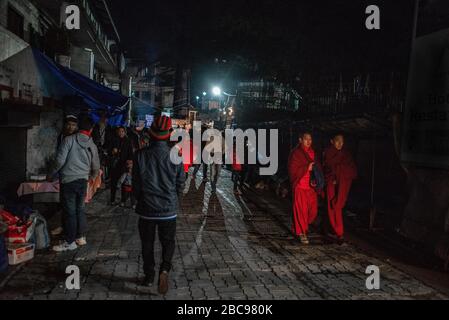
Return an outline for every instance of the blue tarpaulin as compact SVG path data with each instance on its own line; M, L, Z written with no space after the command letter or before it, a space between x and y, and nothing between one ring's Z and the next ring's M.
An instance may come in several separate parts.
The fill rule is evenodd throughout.
M72 70L57 64L42 53L36 49L32 49L34 58L39 71L39 75L42 91L45 96L57 99L64 99L68 97L76 97L81 98L84 102L86 106L75 105L71 108L80 108L79 112L84 111L88 111L96 122L103 112L108 118L108 123L113 126L119 125L123 125L126 119L129 106L129 98L86 77Z

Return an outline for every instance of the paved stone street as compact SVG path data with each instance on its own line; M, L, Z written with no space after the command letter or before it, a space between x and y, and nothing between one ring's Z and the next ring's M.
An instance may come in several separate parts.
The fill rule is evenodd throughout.
M87 246L70 253L55 254L50 251L39 252L33 260L17 268L0 285L0 299L210 299L446 299L444 295L385 262L357 249L351 243L342 246L317 243L306 247L294 240L288 231L289 215L269 205L262 209L263 199L256 205L254 199L236 198L232 192L230 174L223 170L216 195L211 195L209 183L202 185L200 177L196 181L188 179L182 202L183 211L178 220L177 245L169 292L164 298L157 293L157 288L146 289L138 285L141 278L142 261L140 255L140 243L137 231L137 217L131 209L106 206L108 192L99 193L88 207L89 230ZM81 290L65 290L65 267L73 264L79 266L81 273ZM381 289L369 291L365 287L366 275L365 270L368 265L378 265L381 273ZM158 243L156 253L160 255L160 248Z

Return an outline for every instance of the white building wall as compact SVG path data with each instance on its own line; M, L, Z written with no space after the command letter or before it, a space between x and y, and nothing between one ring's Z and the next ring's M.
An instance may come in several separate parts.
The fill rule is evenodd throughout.
M54 158L56 150L57 139L62 127L62 116L63 118L62 110L56 110L48 112L41 112L40 117L40 126L33 126L31 129L27 130L27 156L26 164L27 162L26 174L28 178L32 174L47 174L46 170L50 161Z

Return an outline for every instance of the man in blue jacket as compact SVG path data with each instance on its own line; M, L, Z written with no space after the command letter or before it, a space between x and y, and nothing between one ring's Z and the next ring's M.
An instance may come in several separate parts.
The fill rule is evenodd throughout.
M133 172L133 191L137 201L136 212L140 217L138 225L142 245L143 267L145 275L143 285L149 286L153 284L155 273L154 246L156 227L162 247L162 260L159 271L159 293L164 294L168 291L168 274L171 268L171 263L175 248L176 218L179 211L179 197L184 189L185 176L182 164L174 164L170 158L170 148L168 143L172 130L171 119L166 116L160 116L155 118L149 131L151 138L149 146L138 151L135 156Z

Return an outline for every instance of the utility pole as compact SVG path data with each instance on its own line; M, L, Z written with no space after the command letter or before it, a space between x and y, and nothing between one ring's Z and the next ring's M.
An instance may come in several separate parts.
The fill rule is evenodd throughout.
M132 125L131 124L132 108L132 82L133 78L131 75L129 78L129 89L128 87L129 93L128 91L129 96L129 100L128 117L128 126Z

